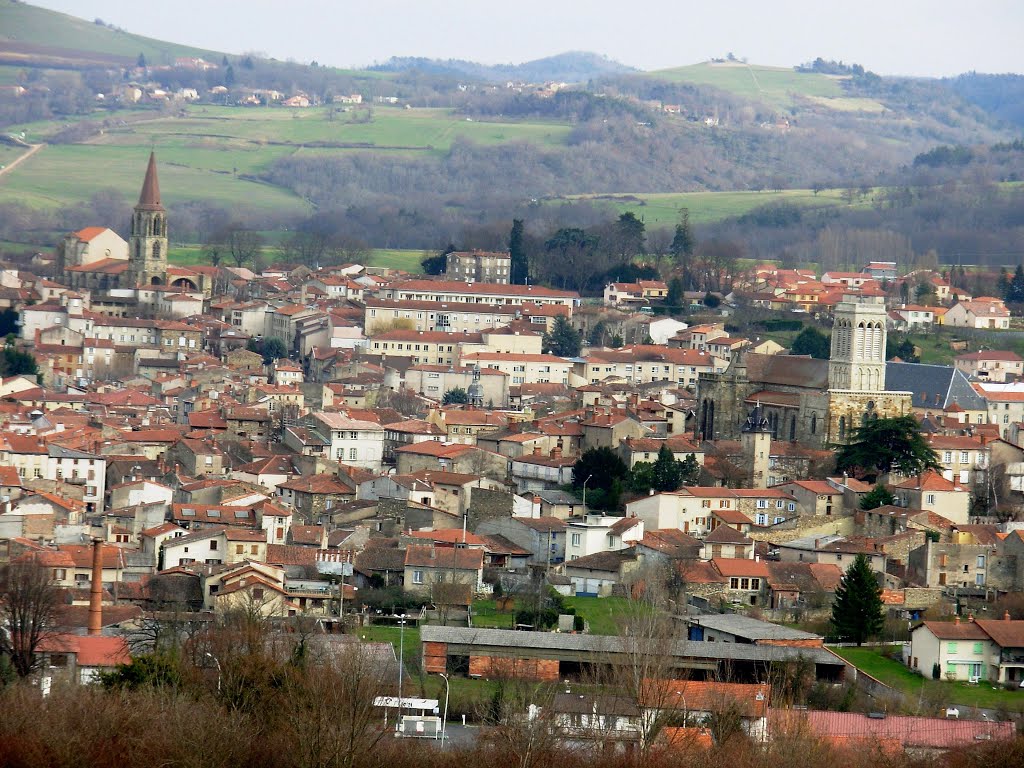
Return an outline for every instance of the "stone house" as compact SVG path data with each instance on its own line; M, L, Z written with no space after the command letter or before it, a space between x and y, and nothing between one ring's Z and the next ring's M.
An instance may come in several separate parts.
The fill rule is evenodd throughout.
M957 524L968 524L971 503L971 493L957 482L946 479L936 472L929 470L915 477L910 478L896 485L893 490L901 506L932 511Z
M315 523L335 506L355 498L355 490L341 481L336 475L326 474L315 474L295 477L277 486L277 493L282 502L294 508L302 520L309 524Z
M470 599L482 586L484 549L455 546L415 545L410 544L405 551L403 589L407 592L424 594L436 600L444 591L465 592Z

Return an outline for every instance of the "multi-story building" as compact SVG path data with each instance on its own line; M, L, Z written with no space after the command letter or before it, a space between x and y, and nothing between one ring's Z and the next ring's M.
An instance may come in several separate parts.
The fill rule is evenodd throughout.
M307 426L330 444L330 458L337 461L375 471L380 471L384 452L384 427L375 422L355 419L343 413L325 412L316 412L309 415L306 420Z
M532 285L504 285L420 279L413 279L382 286L377 292L377 297L400 300L494 304L521 304L529 302L540 304L557 304L572 308L580 305L580 298L578 292L555 289Z
M713 373L725 371L727 362L706 353L688 349L678 349L648 345L636 345L616 350L593 350L585 360L578 365L579 374L592 385L608 378L619 378L635 384L643 384L660 381L674 382L683 387L696 387L700 373Z
M447 254L446 261L445 277L450 280L487 283L505 285L509 284L511 259L509 252L494 252L473 251L469 252L452 252Z
M1014 381L1024 375L1024 358L1012 351L996 350L986 350L977 352L962 354L954 358L954 366L966 375L977 380L1002 383L1008 380Z
M555 319L560 316L569 317L570 307L558 304L537 304L532 302L503 304L493 304L474 302L450 302L397 300L369 297L365 299L364 320L364 331L368 336L382 331L399 329L456 333L477 333L492 328L503 327L516 320L526 320L542 332L550 331Z

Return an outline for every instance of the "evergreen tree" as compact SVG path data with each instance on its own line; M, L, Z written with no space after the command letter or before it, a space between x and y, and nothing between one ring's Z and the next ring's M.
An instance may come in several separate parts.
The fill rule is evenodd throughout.
M629 471L625 464L616 452L605 445L604 447L589 449L582 454L574 466L573 473L573 488L582 489L585 482L589 491L596 489L609 491L615 482L620 482L628 477Z
M708 291L705 295L703 299L704 305L710 309L714 309L721 305L721 300L716 296Z
M870 637L878 634L884 626L883 604L881 597L881 590L865 554L859 553L845 574L836 590L832 611L831 624L835 633L841 641L851 641L860 646Z
M894 495L884 485L878 482L870 492L861 497L859 505L862 510L869 510L894 503L895 499Z
M528 262L524 240L524 223L522 219L514 219L509 239L510 263L510 283L522 285L528 283Z
M1010 286L1010 279L1007 271L1005 267L1001 267L999 273L997 283L999 295L1005 299L1009 292Z
M837 470L858 472L871 477L895 471L905 476L917 475L929 469L941 470L937 455L921 434L919 425L914 415L908 414L903 416L887 418L870 418L861 426L852 431L851 442L840 447L836 454Z
M653 487L656 491L663 492L674 491L678 489L682 482L682 464L674 458L672 451L664 443L659 450L658 456L653 467Z
M680 219L676 226L674 236L670 247L670 251L675 261L681 265L685 264L693 254L695 247L695 239L690 224L688 208L680 208Z
M229 88L235 84L235 74L233 66L229 65L225 70L224 81L224 85Z
M1019 303L1024 302L1024 266L1018 264L1013 277L1010 281L1005 297L1005 301L1013 303Z
M673 277L668 284L668 290L666 300L667 307L671 313L679 313L683 311L684 297L684 287L681 279L677 277Z
M801 332L797 335L792 344L791 355L809 355L813 358L820 359L830 359L830 337L812 326L805 326Z
M683 485L696 485L699 481L701 467L693 453L692 453L687 455L681 463L681 481Z
M146 58L144 54L140 52L140 53L137 59L136 66L143 69L147 67L147 62Z
M456 387L446 391L443 397L442 405L457 404L467 404L469 401L468 393L464 388Z
M559 316L556 320L551 333L544 335L543 340L544 350L560 357L576 357L580 354L582 343L582 334L574 328L564 316Z

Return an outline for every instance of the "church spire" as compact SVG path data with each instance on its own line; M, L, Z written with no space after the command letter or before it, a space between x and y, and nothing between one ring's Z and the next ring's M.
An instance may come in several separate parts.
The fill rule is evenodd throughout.
M155 152L151 152L147 169L138 204L135 209L140 210L163 211L164 209L160 200L160 191L156 167Z

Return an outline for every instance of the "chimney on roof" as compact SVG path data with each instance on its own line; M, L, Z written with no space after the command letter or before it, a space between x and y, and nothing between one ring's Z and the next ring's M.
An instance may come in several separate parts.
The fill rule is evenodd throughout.
M1010 615L1008 611L1004 611L1003 621L1009 621L1011 620Z
M551 450L550 454L551 458L562 458L562 449L560 445L556 445L556 447Z
M88 620L88 635L96 636L101 634L102 628L102 539L94 537L93 542L92 572Z
M541 453L541 448L539 444L538 444L534 446L533 453L534 456L540 456L542 452Z
M968 614L968 621L972 624L975 620L972 612Z
M960 623L960 616L956 615L954 619L954 625L959 627Z

